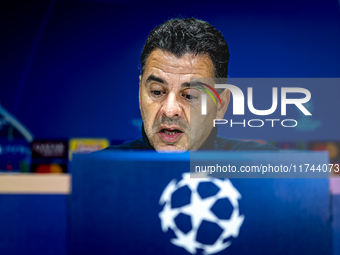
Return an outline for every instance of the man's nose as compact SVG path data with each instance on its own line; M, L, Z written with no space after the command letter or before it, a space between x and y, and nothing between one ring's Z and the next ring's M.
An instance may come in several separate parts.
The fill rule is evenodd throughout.
M169 93L162 107L162 115L164 115L170 118L175 116L180 117L182 114L182 110L175 94L176 93Z

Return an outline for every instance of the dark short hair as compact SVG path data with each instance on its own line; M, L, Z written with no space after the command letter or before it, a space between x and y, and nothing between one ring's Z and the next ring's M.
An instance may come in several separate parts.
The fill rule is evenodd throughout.
M194 55L206 54L210 56L214 67L215 78L226 78L228 73L228 69L229 51L228 46L221 32L205 21L193 18L184 19L182 18L174 18L166 21L152 30L149 35L143 48L140 59L141 63L141 75L143 75L147 58L154 49L160 49L171 53L179 58L187 53L196 54Z

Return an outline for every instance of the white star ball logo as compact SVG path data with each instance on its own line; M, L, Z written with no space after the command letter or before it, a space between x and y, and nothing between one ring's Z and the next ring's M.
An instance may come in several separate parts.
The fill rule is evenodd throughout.
M184 173L181 179L177 184L175 179L171 181L164 190L159 201L160 205L164 205L163 209L159 214L161 225L163 232L166 232L170 229L172 229L176 237L170 240L175 245L183 248L188 252L192 254L197 253L197 249L203 249L203 254L213 254L222 251L231 245L231 241L225 240L231 237L238 237L240 228L244 220L244 215L240 215L239 212L238 200L241 199L241 195L228 179L223 180L219 179L205 178L190 178L190 173ZM197 233L200 226L203 221L215 223L222 229L222 232L213 244L204 244L197 241ZM226 198L229 200L233 208L231 215L228 219L220 219L211 209L217 201ZM175 191L186 186L191 190L190 203L180 207L174 208L172 206L172 196ZM208 197L202 198L197 190L200 183L205 183L207 182L213 183L218 188L218 192L214 195ZM192 228L186 233L179 229L174 219L180 214L190 215Z

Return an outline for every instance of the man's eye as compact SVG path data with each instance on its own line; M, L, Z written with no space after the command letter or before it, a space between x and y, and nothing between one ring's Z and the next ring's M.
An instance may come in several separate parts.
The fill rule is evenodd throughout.
M152 90L151 93L156 96L161 96L166 92L156 90Z
M184 94L186 95L183 95L185 99L189 100L190 101L191 100L195 100L199 98L196 96L195 96L188 94Z

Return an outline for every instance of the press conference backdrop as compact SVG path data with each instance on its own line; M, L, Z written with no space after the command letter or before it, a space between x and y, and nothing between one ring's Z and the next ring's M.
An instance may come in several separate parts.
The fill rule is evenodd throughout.
M226 39L230 48L229 77L261 77L316 77L327 78L340 76L340 23L339 2L335 0L283 0L273 2L268 0L216 1L205 2L195 1L173 1L167 4L152 0L148 1L99 0L87 1L2 1L1 6L1 41L0 104L25 125L35 138L42 139L81 137L104 137L110 140L125 140L139 137L141 124L138 100L139 57L148 33L156 26L169 18L180 16L200 18L209 22L222 32ZM238 127L227 132L229 138L249 139L318 140L330 140L339 139L339 118L335 117L338 107L339 88L335 86L326 89L319 85L311 91L316 125L314 130L296 130L284 129L279 132L271 132L265 127L261 129L261 134L253 134ZM271 102L266 89L254 87L255 105L261 102L267 102L269 107ZM335 104L324 105L326 100ZM296 116L299 111L293 110Z
M290 0L273 2L268 0L214 1L205 2L195 1L175 1L165 4L153 0L147 1L102 0L85 1L1 1L0 6L1 45L0 50L0 105L24 125L32 136L30 141L15 141L15 146L7 139L16 135L16 130L2 128L0 135L6 139L1 141L0 169L8 171L20 168L22 172L28 172L33 164L46 163L45 159L27 159L33 137L46 144L55 139L68 147L74 137L99 137L118 143L139 137L141 124L138 102L139 55L150 30L169 18L178 16L199 18L208 21L223 33L230 48L229 77L235 78L278 77L283 78L312 77L329 78L340 77L340 27L339 2L335 0ZM30 193L25 195L1 194L0 198L2 222L0 230L2 238L0 249L4 254L21 254L28 252L35 254L65 254L67 243L66 200L70 191L66 189L62 193L39 195ZM272 140L279 148L308 149L327 149L336 153L330 154L332 163L338 163L340 155L338 106L339 86L311 86L312 129L300 130L283 129L279 132L271 132L265 127L256 134L240 128L224 131L227 138ZM67 152L63 151L63 159L53 163L61 164L59 168L47 167L34 168L42 172L55 170L69 173ZM265 106L269 109L268 90L258 86L254 91L255 102L268 102ZM7 152L20 152L11 161L28 160L21 165L8 164ZM339 239L339 219L335 218L333 224L335 241ZM334 241L335 255L339 252L339 243ZM338 205L339 196L334 196L333 205ZM339 216L339 207L334 207L333 213ZM6 126L1 118L1 127ZM300 113L295 109L294 117Z

